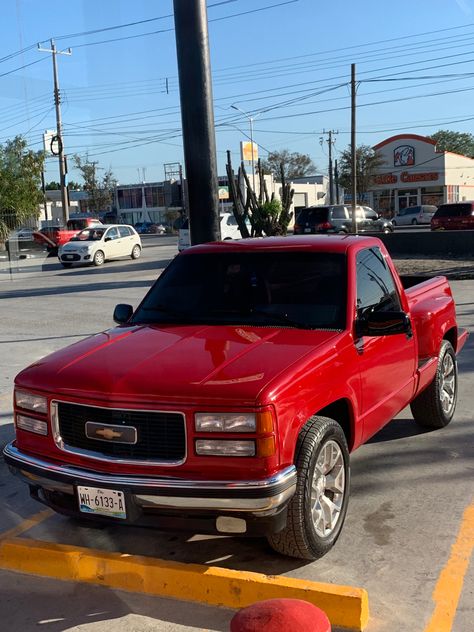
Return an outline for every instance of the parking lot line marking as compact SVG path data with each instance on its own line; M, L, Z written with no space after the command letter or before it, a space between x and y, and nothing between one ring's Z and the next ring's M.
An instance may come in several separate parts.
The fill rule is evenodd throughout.
M451 554L446 564L440 574L432 596L436 607L424 632L447 632L451 631L463 585L464 579L470 560L474 544L474 502L464 512L463 517L456 541L451 548Z
M14 527L6 531L0 533L0 541L6 539L15 537L27 531L35 526L39 524L52 515L54 513L49 509L45 509L22 521Z
M333 626L362 632L368 621L368 595L364 589L263 574L195 564L187 564L128 554L114 553L28 539L0 539L0 568L59 579L89 583L127 591L239 609L261 600L283 597L306 600L325 611Z

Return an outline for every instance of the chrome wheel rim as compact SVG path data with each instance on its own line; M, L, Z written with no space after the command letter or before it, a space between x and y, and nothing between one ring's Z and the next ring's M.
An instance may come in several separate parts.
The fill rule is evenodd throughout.
M440 394L440 401L443 411L446 415L450 415L454 407L456 395L456 377L455 362L451 354L447 353L444 357L441 365Z
M140 254L140 250L138 246L135 246L133 250L133 254L134 258L138 258L139 254Z
M333 440L329 440L322 447L316 462L311 483L311 515L316 534L321 537L328 537L334 530L340 518L345 494L345 474L343 453L339 445Z
M103 263L104 259L104 257L102 253L97 253L95 257L96 262L100 264Z

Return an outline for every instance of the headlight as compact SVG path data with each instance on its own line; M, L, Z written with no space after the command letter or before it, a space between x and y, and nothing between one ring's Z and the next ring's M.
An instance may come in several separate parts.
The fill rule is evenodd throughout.
M257 428L255 413L195 413L195 428L196 432L225 432L242 433L255 432Z
M16 414L16 427L23 430L42 435L44 436L48 434L47 422L42 420L35 419L22 415Z
M79 252L82 254L88 253L92 247L93 246L83 246L79 248Z
M195 444L196 454L204 456L228 456L251 457L255 456L256 451L255 446L255 442L246 440L242 441L236 440L222 440L198 439Z
M47 398L45 397L19 390L15 390L15 401L17 406L40 414L47 414Z

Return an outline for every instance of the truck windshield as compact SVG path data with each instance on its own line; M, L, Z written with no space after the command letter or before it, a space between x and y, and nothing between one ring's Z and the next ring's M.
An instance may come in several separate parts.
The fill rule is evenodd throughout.
M346 255L331 253L266 251L262 252L240 252L198 253L177 257L156 282L132 318L132 323L172 323L187 324L196 323L211 324L297 327L307 329L344 329L346 316Z

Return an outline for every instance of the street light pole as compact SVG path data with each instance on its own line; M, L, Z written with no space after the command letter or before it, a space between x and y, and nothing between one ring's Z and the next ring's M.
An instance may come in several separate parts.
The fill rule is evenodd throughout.
M251 153L251 160L253 180L253 185L254 193L256 193L255 182L255 174L254 153L253 130L253 124L254 118L246 112L242 110L242 109L235 105L231 105L232 108L239 111L243 114L249 119L250 127L250 131Z

